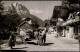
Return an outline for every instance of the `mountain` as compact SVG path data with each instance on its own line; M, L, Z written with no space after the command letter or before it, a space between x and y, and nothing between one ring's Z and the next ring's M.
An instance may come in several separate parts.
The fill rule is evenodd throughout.
M11 3L8 7L9 11L11 11L20 15L22 19L27 18L31 18L31 20L36 21L37 21L37 23L41 26L45 25L44 24L44 23L41 19L34 15L30 14L30 13L26 6L20 3L12 3L14 4ZM32 21L32 23L33 23L33 22ZM35 23L36 23L36 22L35 21Z
M12 5L12 3L8 6L9 10L11 10L16 13L18 14L23 18L28 18L26 17L30 16L29 10L22 4L18 3L13 3Z
M44 21L43 21L39 18L36 16L31 14L31 17L37 21L37 22L40 26L44 26L45 25Z

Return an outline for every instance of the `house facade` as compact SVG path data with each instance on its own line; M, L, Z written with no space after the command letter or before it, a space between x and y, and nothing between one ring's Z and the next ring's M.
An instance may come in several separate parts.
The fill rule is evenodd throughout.
M51 22L52 24L56 23L57 24L53 26L56 26L57 31L61 37L64 37L70 39L68 38L73 39L78 39L80 34L80 1L78 0L74 1L74 2L71 0L64 0L66 1L62 1L62 5L60 6L55 6L53 12L52 19L51 17Z
M75 18L71 18L71 16L74 14L71 15L70 13L69 17L70 15L70 19L66 19L68 20L62 24L63 30L63 36L68 38L77 39L78 39L80 32L80 23L79 25L80 21L80 16L76 15L73 17Z
M80 32L80 23L79 25L80 21L80 7L79 9L80 5L79 2L75 2L67 1L67 4L63 4L65 5L69 5L67 7L69 11L67 12L69 12L67 17L64 18L67 18L64 20L66 21L62 23L61 26L63 28L61 32L62 32L62 36L67 37L65 38L78 39L79 38Z
M52 16L50 20L50 26L52 26L54 30L57 30L58 26L57 27L58 19L58 18L60 14L61 6L54 6L53 12Z

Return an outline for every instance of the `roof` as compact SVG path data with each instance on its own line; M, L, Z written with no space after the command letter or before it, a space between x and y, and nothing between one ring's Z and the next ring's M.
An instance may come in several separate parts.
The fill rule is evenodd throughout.
M29 22L23 21L19 26L20 29L28 29L32 27L27 23Z

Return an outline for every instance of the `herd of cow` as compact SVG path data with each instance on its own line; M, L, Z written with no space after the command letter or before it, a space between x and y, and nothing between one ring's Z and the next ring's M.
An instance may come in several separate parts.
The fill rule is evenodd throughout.
M22 36L22 42L25 42L26 37L27 38L31 38L32 35L35 39L39 40L37 42L37 44L42 45L40 44L45 44L46 38L46 32L47 32L46 28L41 28L37 29L32 32L25 33L27 32L23 29L23 31L21 28L20 33L21 38Z
M9 39L9 45L12 48L12 46L15 46L15 42L16 42L16 35L18 36L18 34L21 40L22 43L26 43L26 37L27 39L32 39L33 40L32 38L34 37L37 40L37 43L38 45L44 45L46 41L46 35L49 35L47 33L49 33L49 32L54 32L52 33L54 35L54 37L58 37L60 35L57 33L57 31L52 28L49 28L49 29L46 28L45 27L40 27L40 28L33 30L32 29L19 29L19 32L16 33L11 32L11 34ZM51 29L49 30L49 29ZM52 30L50 31L50 30ZM13 43L12 43L13 42Z

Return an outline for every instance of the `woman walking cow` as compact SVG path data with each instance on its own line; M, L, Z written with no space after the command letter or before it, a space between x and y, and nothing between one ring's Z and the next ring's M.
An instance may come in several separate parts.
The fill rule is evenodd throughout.
M46 29L40 29L38 35L38 44L40 45L45 44L46 40Z
M9 46L12 50L13 46L15 46L16 38L17 33L12 31L10 33L9 44Z

